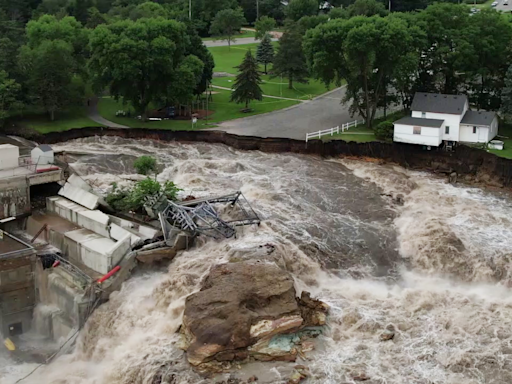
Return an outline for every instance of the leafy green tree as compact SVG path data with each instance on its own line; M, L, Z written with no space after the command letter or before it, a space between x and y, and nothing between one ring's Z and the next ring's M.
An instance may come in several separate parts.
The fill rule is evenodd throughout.
M261 79L258 70L258 65L250 50L248 50L245 55L244 59L240 65L235 68L239 68L239 74L237 75L231 96L231 101L238 103L245 103L245 109L248 109L250 101L255 100L262 100L262 91L259 85L261 84Z
M7 73L4 71L0 71L0 127L4 121L9 115L13 106L17 103L20 90L20 85L14 80L9 78Z
M384 6L382 2L379 2L375 0L356 0L353 4L347 7L347 12L349 17L360 16L365 16L369 17L375 15L384 16L388 13Z
M264 73L267 74L267 65L273 61L274 57L274 50L271 39L269 34L264 36L257 49L256 58L259 63L264 64Z
M510 61L512 52L510 42L512 39L512 27L508 18L503 13L485 9L470 18L470 22L473 28L469 31L474 34L469 36L469 40L473 46L475 57L475 62L469 63L467 71L471 90L470 95L470 101L476 104L479 109L495 110L499 108L500 100L500 91L503 87L505 74Z
M259 9L260 17L264 16L268 16L276 20L277 23L282 23L285 17L284 9L285 8L281 0L259 0Z
M297 23L297 25L299 29L301 34L303 35L305 34L307 30L315 28L318 25L326 23L329 19L329 16L322 14L324 15L306 16L302 17Z
M73 57L73 47L68 43L61 40L45 40L37 46L33 48L26 46L22 47L20 55L20 62L28 78L28 85L36 103L42 105L45 109L52 122L55 118L55 112L73 103L73 85L74 69L75 63Z
M331 19L345 18L349 18L349 16L347 10L344 8L333 8L329 11L328 16L328 18Z
M508 69L504 81L504 86L501 93L501 112L506 116L512 116L512 64Z
M88 10L89 14L88 15L88 19L86 24L86 28L91 29L93 29L102 24L106 24L108 21L106 15L102 14L97 8L93 7L92 7Z
M287 6L285 11L286 17L294 21L297 21L301 18L305 16L312 16L317 15L318 11L318 4L317 0L291 0Z
M242 26L246 21L241 8L235 9L226 9L218 12L215 17L211 25L210 30L211 35L216 36L220 36L224 40L228 40L228 46L230 47L231 42L235 40L234 36L239 32Z
M94 5L92 0L69 0L67 7L67 12L83 25L87 24L89 14L88 10Z
M147 18L166 17L167 13L163 6L157 3L151 2L146 2L136 6L130 13L130 19L137 20L143 18Z
M276 20L272 18L267 16L264 16L255 22L256 36L255 34L256 39L262 39L276 27Z
M151 156L140 156L140 157L136 159L134 163L134 167L138 174L147 175L151 173L156 173L157 169L157 163L155 158Z
M201 80L204 64L191 51L190 41L186 26L174 20L154 19L143 19L135 21L126 20L107 25L100 25L92 32L90 45L92 55L89 63L89 67L97 88L109 87L111 95L131 103L145 121L148 107L151 102L159 103L164 102L190 102L183 97L190 97Z
M206 91L208 83L211 83L212 78L213 74L213 69L215 65L212 54L211 53L204 44L202 40L198 35L192 25L188 25L188 32L190 43L184 55L195 55L201 60L203 64L203 68L200 79L194 91L194 95L198 96L203 94Z
M308 59L313 75L328 85L333 83L339 86L344 79L348 84L344 102L350 102L350 112L361 115L371 126L378 106L383 106L389 84L396 74L396 69L408 52L415 49L414 44L413 34L405 19L394 17L364 17L360 16L346 20L338 18L307 32L304 44Z
M293 82L307 83L309 74L305 56L302 46L302 36L299 30L296 26L289 26L282 36L279 40L279 46L278 51L274 59L273 71L275 76L282 76L288 79L289 85L289 89L293 89Z
M472 39L478 35L475 24L470 21L475 16L470 17L466 5L461 5L445 3L436 3L417 15L417 22L427 33L427 44L424 56L420 65L420 79L423 80L421 87L424 91L431 90L449 94L456 94L467 81L468 71L474 63L479 62Z

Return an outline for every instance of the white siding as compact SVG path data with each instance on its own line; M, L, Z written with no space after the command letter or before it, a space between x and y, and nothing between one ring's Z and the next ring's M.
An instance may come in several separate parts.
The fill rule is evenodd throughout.
M449 127L449 133L445 135L445 128L444 126L441 133L442 135L442 140L453 141L459 141L459 132L460 122L463 116L463 115L446 114L426 112L425 118L429 119L433 119L444 120L444 124ZM422 118L422 111L412 111L412 117ZM464 114L467 109L467 106L465 106Z
M476 133L473 133L473 125L461 125L461 129L460 142L477 143L486 143L493 139L496 135L497 129L497 119L494 119L490 127L486 126L476 126Z
M35 147L37 148L32 149L31 154L32 164L42 165L53 164L54 162L54 154L53 150L51 151L43 152L39 147Z
M439 146L442 141L442 137L441 130L444 130L444 125L440 128L425 127L421 127L421 134L419 135L413 133L415 127L410 125L394 124L394 141L399 142L431 146Z

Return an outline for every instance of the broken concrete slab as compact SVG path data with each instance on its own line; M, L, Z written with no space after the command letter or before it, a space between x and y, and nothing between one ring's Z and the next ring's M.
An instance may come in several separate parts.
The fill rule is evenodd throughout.
M99 197L95 195L80 188L76 187L71 184L67 182L61 189L58 193L58 195L65 197L70 200L87 208L92 210L96 209L99 205Z

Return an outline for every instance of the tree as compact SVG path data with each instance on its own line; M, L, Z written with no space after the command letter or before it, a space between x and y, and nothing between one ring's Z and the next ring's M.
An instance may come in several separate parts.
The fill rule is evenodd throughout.
M480 37L475 29L475 25L471 21L473 17L469 16L466 5L461 5L445 3L436 3L417 15L417 23L425 30L427 37L427 44L424 55L420 64L420 77L423 81L421 88L448 94L457 94L463 84L467 81L468 71L478 60L472 40L476 36Z
M278 51L274 59L274 64L273 68L274 76L283 76L287 78L289 83L289 89L293 89L293 81L304 83L308 82L307 78L309 74L302 46L302 36L297 27L292 25L287 29L279 40L279 46Z
M394 126L392 122L390 121L384 121L380 123L375 127L374 133L377 139L382 140L388 141L392 141L394 133Z
M375 0L356 0L353 4L347 7L347 12L349 17L360 16L365 16L369 17L375 15L384 16L388 13L384 6L382 2L379 2Z
M303 35L305 34L307 30L315 28L318 25L325 23L329 20L329 15L325 15L321 15L309 16L305 16L300 19L297 23L297 25L299 29L301 34Z
M229 48L232 41L235 41L234 35L239 32L241 27L246 21L241 8L235 10L231 9L226 9L218 12L215 17L211 25L210 29L210 33L214 36L221 36L223 40L227 40Z
M266 34L258 46L256 56L258 62L264 64L264 73L267 74L267 65L273 61L274 55L274 50L270 36L270 35Z
M259 85L262 82L258 70L258 65L250 50L248 50L245 55L244 59L240 65L236 67L239 71L239 74L237 75L231 96L231 101L235 101L237 103L245 103L245 108L247 111L251 100L262 100L262 91Z
M405 19L397 17L389 17L383 18L376 16L370 18L359 16L347 20L339 19L333 20L307 32L304 45L308 60L314 76L322 81L327 85L333 83L339 86L344 79L347 83L347 89L344 102L351 102L350 111L354 114L359 114L371 125L378 107L387 105L387 91L391 81L396 76L396 70L408 52L416 50L413 34Z
M276 20L272 18L267 16L264 16L255 22L256 35L255 36L256 39L262 39L276 27Z
M15 80L9 78L5 71L0 71L0 126L9 115L12 107L17 103L20 86Z
M136 159L134 163L134 167L138 174L147 175L150 173L156 173L157 169L157 164L155 158L151 156L140 156L140 157Z
M501 112L506 116L512 116L512 64L508 69L504 81L504 86L501 93Z
M469 36L469 40L474 47L475 61L468 66L467 71L469 80L470 96L470 101L476 104L478 109L495 110L499 108L500 100L500 91L503 87L504 77L512 54L510 42L512 39L512 29L510 22L504 14L490 10L483 10L471 17L470 22L473 27L470 31L473 35Z
M315 16L318 12L318 0L291 0L287 6L285 11L286 17L294 21L297 21L304 16Z
M146 2L136 6L130 13L130 19L135 20L142 18L147 18L166 17L166 12L162 5L152 2Z
M91 33L91 56L89 67L97 89L109 88L111 95L129 102L145 121L147 115L148 105L152 102L159 103L188 103L201 79L204 67L203 62L194 55L186 26L174 20L148 19L143 18L136 21L126 20L107 25L100 25Z
M28 85L35 102L43 106L50 117L52 122L55 118L55 112L71 104L75 101L73 95L75 94L72 89L73 85L74 70L73 49L69 43L61 40L46 40L34 48L27 46L22 47L20 55L20 62L28 78Z
M282 23L284 19L285 15L283 2L280 0L259 0L259 9L260 17L267 16L271 17L276 20L277 23Z

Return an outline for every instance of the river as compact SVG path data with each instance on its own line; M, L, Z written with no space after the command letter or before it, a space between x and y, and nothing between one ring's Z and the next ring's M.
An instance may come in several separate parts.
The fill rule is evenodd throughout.
M510 269L512 253L512 199L475 188L449 185L445 180L426 173L409 171L395 166L341 159L326 160L309 156L238 151L223 145L170 143L103 137L82 139L55 145L55 150L66 150L73 167L99 191L106 192L112 182L127 183L136 178L132 165L137 156L149 154L157 158L160 166L159 181L172 180L183 189L182 195L202 196L241 190L263 220L261 226L241 228L236 239L200 241L194 249L180 253L166 269L137 274L95 312L80 335L74 353L57 358L50 366L40 368L22 383L94 384L141 383L153 384L156 376L165 383L186 384L215 382L198 375L186 364L176 331L180 324L185 297L196 290L211 265L234 259L264 259L274 262L292 274L299 290L305 289L331 306L328 332L318 340L319 347L302 363L310 368L312 376L307 382L329 384L352 383L356 373L366 373L371 384L445 384L512 383L512 274ZM261 363L253 367L236 370L237 377L245 378L254 372L265 383L286 383L285 364ZM35 365L13 365L4 361L0 373L0 384L11 384L33 369ZM378 336L391 323L397 330L393 341L382 342ZM265 244L275 245L275 251L268 255Z

